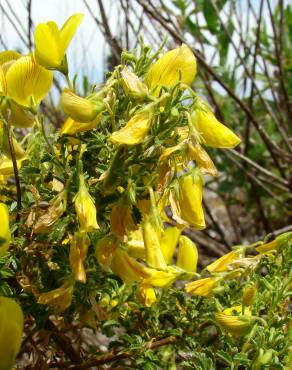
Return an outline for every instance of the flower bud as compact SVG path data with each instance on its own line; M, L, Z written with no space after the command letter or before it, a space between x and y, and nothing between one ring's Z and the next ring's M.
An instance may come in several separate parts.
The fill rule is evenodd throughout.
M179 246L176 265L184 270L188 272L194 272L194 274L197 270L198 252L197 248L195 244L192 240L187 237L183 235L179 237Z
M0 370L10 370L13 366L17 355L20 349L22 338L23 328L23 324L24 320L22 311L18 303L16 303L13 299L1 296L0 299Z
M104 109L104 104L100 101L95 102L95 101L80 97L70 90L68 89L64 89L61 96L61 101L62 107L67 115L74 120L79 122L86 123L94 120L98 113L101 113Z
M9 224L9 213L8 208L5 203L0 203L0 221L1 219L0 226L0 255L7 251L9 247L11 238L11 236Z
M138 77L125 66L122 70L121 73L121 81L124 92L126 95L135 100L140 101L145 99L148 93L148 89L147 89L146 85L141 82Z
M83 231L77 231L74 235L71 241L69 256L69 262L75 278L75 280L86 284L86 273L84 267L84 261L87 255L88 247L90 243L87 233Z
M151 307L156 301L156 296L154 288L150 285L141 283L136 293L137 300L143 305L147 307Z
M131 146L139 144L143 141L147 134L151 126L153 112L149 110L145 109L135 114L126 124L126 125L119 130L115 132L110 136L110 140L115 144L123 144Z
M84 176L80 174L80 181L79 190L74 199L75 204L75 208L81 228L85 231L90 232L95 229L99 229L99 225L97 224L96 215L96 209L92 198L89 193L86 184L85 186Z
M254 283L249 286L246 287L243 292L243 296L242 301L244 306L250 306L254 301L256 297L257 293L257 289L256 284L255 285Z

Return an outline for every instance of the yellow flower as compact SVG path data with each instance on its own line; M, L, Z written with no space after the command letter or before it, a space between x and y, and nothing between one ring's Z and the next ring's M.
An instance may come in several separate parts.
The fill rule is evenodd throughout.
M86 185L85 184L84 176L80 174L80 181L79 190L74 199L75 204L75 208L81 228L85 231L90 232L95 229L99 229L99 225L97 224L96 213L96 208L93 200L89 193Z
M205 278L194 281L186 284L185 287L185 291L190 294L195 295L207 297L211 296L214 288L216 287L218 283L216 278L210 277L206 278Z
M125 66L122 70L121 73L121 81L124 92L126 95L135 100L144 100L148 94L148 90L146 86L140 81L138 77Z
M0 221L1 219L0 226L0 255L7 251L9 247L11 238L11 236L9 224L9 213L8 208L5 203L0 203Z
M77 231L74 235L71 241L69 256L69 260L71 268L74 274L75 280L86 284L86 273L84 267L84 261L87 255L88 247L90 242L87 233L83 231Z
M137 300L143 305L147 307L151 307L156 301L156 296L154 288L150 285L149 284L141 283L136 293Z
M17 103L25 107L33 108L40 103L42 99L46 96L51 87L53 78L53 73L45 69L38 64L32 56L26 56L18 59L13 63L6 73L7 91L8 96Z
M14 173L13 165L12 160L6 157L2 157L1 159L0 157L0 175L7 176L12 176ZM23 160L17 160L17 164L18 170L21 168Z
M10 298L5 297L1 296L0 299L0 370L10 370L13 366L17 355L19 351L21 346L23 329L24 321L22 310L17 302Z
M0 52L0 66L8 62L14 61L20 58L21 56L21 54L15 51L11 50L8 50Z
M58 312L62 312L64 311L71 305L73 293L73 289L74 287L73 282L68 280L60 287L51 291L39 294L37 298L37 303L51 306L54 310Z
M146 75L145 80L147 86L155 95L159 95L162 86L167 86L165 87L171 88L180 81L190 86L195 77L197 69L196 63L196 59L193 53L187 45L183 44L178 48L174 49L168 52L163 55L152 65L150 67Z
M196 246L194 242L187 237L185 236L180 236L179 239L179 246L176 265L184 270L188 272L197 272L198 251Z
M8 118L8 111L12 112L11 113L10 119L12 125L17 127L18 128L27 128L32 126L35 120L35 117L33 113L26 109L25 109L12 101L10 101L8 106L8 104L7 103L2 105L2 109L1 110L3 115L7 122Z
M139 227L137 230L131 231L128 236L127 247L127 251L130 256L135 258L139 258L143 260L145 260L145 249L142 231L142 229L139 225Z
M6 125L5 124L4 126L2 121L0 121L0 149L6 156L7 157L11 159L11 154L10 147L8 139L8 130ZM14 136L13 131L12 133L12 141L15 155L16 159L23 159L25 156L25 151L17 141Z
M256 246L256 251L260 253L260 254L264 254L269 253L274 251L278 251L282 246L292 240L292 232L288 232L276 237L276 239L270 242L266 243L263 244L257 247Z
M218 121L215 116L210 109L208 105L198 98L198 103L197 108L191 115L193 124L197 130L201 138L204 145L217 148L233 148L238 145L241 141L239 137L235 134L227 127Z
M123 144L131 146L139 144L143 141L147 134L151 126L152 119L153 113L149 110L143 110L137 113L128 121L126 125L119 130L115 132L110 136L110 140L115 144Z
M166 270L165 271L161 271L153 269L150 269L152 275L142 281L146 284L148 284L154 286L163 288L169 286L175 282L181 275L181 271L179 271L173 266L168 266Z
M102 113L101 113L96 116L94 120L90 122L84 122L86 123L74 121L73 119L69 117L64 123L60 131L61 136L62 135L74 135L78 133L85 132L90 130L96 128L99 123L100 122L102 117Z
M208 174L212 176L217 177L218 175L218 171L213 162L206 151L202 148L202 146L198 143L194 145L190 143L188 143L188 156L190 160L194 160L197 164L203 174Z
M120 249L117 249L114 254L112 259L111 268L114 274L120 277L124 282L129 284L146 278L151 276L152 270L146 267L131 257L129 257L127 253Z
M245 335L250 328L254 320L251 316L251 312L247 307L245 310L245 315L241 315L241 306L234 306L214 315L216 319L219 323L227 332L233 336L241 336Z
M181 176L178 180L179 187L178 191L172 190L170 194L170 203L173 216L172 216L179 224L183 224L187 223L195 228L200 230L206 228L204 213L202 205L203 189L203 181L202 176L199 170L197 169L185 175Z
M167 266L165 261L163 255L160 244L160 238L161 236L158 229L150 217L146 217L142 225L144 243L145 247L146 261L149 266L161 270L166 270Z
M3 70L0 64L0 96L2 95L6 95L7 91L7 85L5 75Z
M46 23L42 23L37 25L35 31L35 56L38 63L44 67L48 69L57 69L64 70L64 59L66 51L79 25L83 18L83 14L78 13L71 16L64 24L60 30L56 23L51 21ZM66 74L66 67L64 71Z
M111 264L112 260L113 257L116 250L119 246L119 243L116 237L115 237L111 235L98 240L95 251L95 256L98 262L104 270L108 270Z
M161 249L163 256L165 260L166 264L170 264L172 260L174 252L178 242L182 229L177 227L170 227L166 229L162 235L161 242L160 240Z
M77 95L72 91L68 89L64 89L61 95L61 101L62 107L67 115L74 120L81 122L86 123L90 122L94 120L96 116L104 110L104 104L100 101L95 101L81 97Z
M206 267L206 269L210 272L223 272L228 271L228 265L235 260L241 257L242 255L243 254L241 249L236 249L238 250L234 250L224 255Z

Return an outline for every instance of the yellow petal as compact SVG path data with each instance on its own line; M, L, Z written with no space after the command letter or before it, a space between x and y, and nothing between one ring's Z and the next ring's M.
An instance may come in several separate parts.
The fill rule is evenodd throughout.
M15 175L14 174L14 172L12 160L6 157L4 157L4 160L2 157L2 161L0 158L0 175L9 176ZM23 160L17 160L17 164L18 170L21 168Z
M151 307L156 301L156 296L155 291L151 285L147 284L141 283L136 293L137 299L141 304L147 307Z
M74 234L74 235L71 241L69 257L70 266L73 272L76 281L83 282L81 283L86 283L86 274L84 266L84 261L87 255L88 247L90 243L88 236L86 233L87 232L79 231Z
M214 289L217 285L217 280L211 277L207 277L209 278L205 278L194 281L186 284L185 287L185 291L190 294L195 295L207 297L212 295L213 288Z
M101 120L102 116L102 113L99 113L93 121L84 123L75 121L71 118L69 117L64 123L60 131L61 136L62 135L75 135L75 134L88 131L97 127L97 126Z
M246 315L233 315L226 313L226 311L228 312L232 311L236 311L236 307L233 307L229 309L219 313L216 313L215 316L216 319L223 328L230 334L234 336L241 336L246 334L254 320L253 319L250 314L250 313Z
M161 250L165 260L166 264L170 264L172 260L174 252L178 242L182 229L177 227L168 227L164 232L162 236L160 244L161 246Z
M52 84L53 77L53 73L45 69L36 63L35 59L30 56L26 56L18 59L9 69L6 75L8 95L17 103L26 107L33 107L39 104L42 99L46 96Z
M140 81L138 77L125 66L121 72L121 81L123 89L126 95L135 100L144 100L148 93L148 90L146 86Z
M127 234L128 232L137 228L134 223L132 216L132 208L130 203L122 199L120 201L113 205L111 213L110 222L111 230L114 235L118 237L121 237Z
M76 13L67 19L67 20L62 27L60 31L60 48L61 54L65 55L66 50L68 47L76 31L84 16L82 13Z
M176 265L184 270L188 272L197 272L198 251L195 243L187 237L182 235L179 239L179 246Z
M104 270L108 270L111 264L112 260L113 257L116 250L119 246L119 243L116 237L115 237L111 235L98 240L97 244L96 245L95 256L98 262Z
M60 287L51 291L39 294L38 297L37 303L51 306L52 308L58 312L62 312L64 311L71 305L73 293L73 289L74 287L71 281L67 281L69 282L66 282Z
M8 137L8 133L7 126L3 125L2 121L0 121L0 137L1 135L0 139L0 148L6 156L7 157L11 159L11 152ZM13 131L12 132L12 140L15 156L17 160L23 159L25 156L25 151L17 141L14 136Z
M200 136L202 140L202 144L210 147L221 148L233 148L238 145L241 141L239 137L235 134L227 127L218 121L215 116L206 104L202 103L201 106L192 113L192 121Z
M21 56L21 54L15 51L9 50L4 51L0 52L0 66L1 66L5 63L10 62L10 61L19 59Z
M175 220L178 214L177 222L181 222L182 219L187 223L195 228L200 230L206 227L203 208L202 206L203 186L203 182L202 177L200 171L196 170L191 173L184 175L179 178L179 190L177 195L174 191L172 192L171 207L173 213L173 217Z
M242 254L242 250L234 250L224 255L206 267L206 269L210 272L221 272L228 271L228 265L233 261L240 257Z
M23 324L24 320L22 311L18 303L16 303L13 299L1 296L0 299L0 370L10 370L13 366L17 355L20 349L22 338L23 328Z
M256 248L257 252L261 253L262 254L268 253L272 251L277 251L285 244L292 240L292 232L287 232L283 234L278 236L275 240L271 241L272 242L265 243L261 245Z
M75 14L68 19L60 30L55 22L50 21L46 23L38 24L35 30L35 56L39 64L49 69L58 69L60 68L66 52L66 50L73 36L83 17L83 14Z
M197 69L196 63L196 59L193 53L190 48L186 45L182 43L181 47L172 50L168 52L158 59L149 69L145 77L145 81L149 89L154 91L155 95L158 95L160 90L163 85L170 88L174 86L181 78L181 82L190 85L193 81L195 77Z
M117 249L114 255L112 260L111 267L112 271L117 275L126 283L130 283L144 279L151 276L152 270L146 267L132 258L128 256L128 254L120 249Z
M150 277L146 278L143 282L150 285L163 288L167 287L171 285L176 281L179 276L179 272L174 269L173 269L169 266L166 271L160 271L152 269L152 273Z
M2 95L6 95L7 91L7 85L5 75L3 70L0 64L0 96Z
M68 89L64 89L61 96L61 103L64 110L67 115L76 121L87 123L93 121L99 112L100 113L104 109L104 105L101 101L100 103L91 101L87 99L80 97L70 90Z
M127 123L124 127L119 130L115 132L110 136L110 140L115 144L136 145L142 142L147 134L151 126L152 113L146 110L139 113L135 114Z
M51 69L59 67L61 63L64 56L60 52L60 32L56 23L54 22L49 22L45 23L41 23L36 26L34 35L35 39L35 58L39 64L46 68Z
M0 226L0 255L7 251L9 247L11 238L11 236L9 224L9 213L8 208L5 203L0 203L0 221L1 219Z
M197 164L203 174L208 174L212 176L217 177L218 175L218 171L213 162L206 151L204 150L200 144L192 145L194 144L189 143L188 146L188 156L190 160L194 160Z
M167 266L163 256L162 251L160 245L160 237L158 234L157 229L148 216L146 218L142 225L144 243L145 247L146 261L149 266L161 270L166 270Z
M35 116L28 110L25 109L12 101L11 102L10 100L9 105L5 105L3 111L3 115L7 121L8 117L8 109L10 109L11 115L11 117L10 117L12 125L18 128L27 128L32 126L35 120Z

